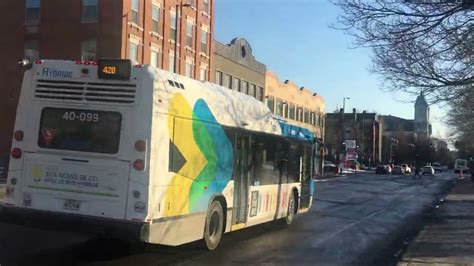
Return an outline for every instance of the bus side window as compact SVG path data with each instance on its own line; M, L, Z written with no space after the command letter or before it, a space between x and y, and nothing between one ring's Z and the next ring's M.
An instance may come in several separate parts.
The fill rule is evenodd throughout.
M282 173L282 169L287 169L282 163L280 158L283 157L283 145L280 139L276 137L272 136L265 136L256 136L255 141L253 145L254 155L253 161L254 165L254 185L262 185L279 184L280 180L280 176Z
M291 183L299 182L300 170L300 158L301 154L299 148L295 143L291 143L289 148L288 159L288 182Z
M312 149L310 145L305 145L304 148L303 167L303 174L302 172L303 181L304 181L308 180L311 176L311 160L312 156L311 155Z

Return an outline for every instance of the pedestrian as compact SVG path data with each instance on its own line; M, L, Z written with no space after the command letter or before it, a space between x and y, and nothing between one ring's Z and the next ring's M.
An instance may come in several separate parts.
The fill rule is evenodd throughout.
M420 173L420 168L419 164L416 164L413 178L414 179L418 178L416 177L418 176L421 180L422 176Z

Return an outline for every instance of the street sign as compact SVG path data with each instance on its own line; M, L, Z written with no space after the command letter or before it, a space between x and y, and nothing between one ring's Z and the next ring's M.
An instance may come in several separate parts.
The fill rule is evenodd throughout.
M357 154L347 154L346 159L349 160L357 160L358 157Z
M356 154L357 152L355 148L348 148L347 150L346 148L347 154Z
M346 150L351 149L355 149L356 147L356 140L346 140L345 142Z

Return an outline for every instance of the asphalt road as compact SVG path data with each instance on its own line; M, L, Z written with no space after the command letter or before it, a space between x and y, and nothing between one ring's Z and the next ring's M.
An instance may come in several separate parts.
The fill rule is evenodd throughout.
M298 217L290 227L276 223L270 223L253 227L225 235L220 247L214 252L206 252L198 242L178 247L146 246L146 251L131 253L126 245L116 241L96 240L87 235L67 232L43 231L5 224L0 224L0 265L7 265L165 265L169 264L192 265L265 264L328 265L380 265L395 264L406 242L422 227L423 214L432 209L450 186L455 175L443 174L433 177L425 177L421 180L414 180L410 177L396 176L380 176L369 174L359 174L355 176L338 178L317 182L316 186L314 207L309 212Z

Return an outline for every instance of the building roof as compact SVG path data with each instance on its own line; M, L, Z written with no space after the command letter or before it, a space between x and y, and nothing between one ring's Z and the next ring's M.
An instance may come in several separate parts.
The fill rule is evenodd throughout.
M247 40L243 38L235 38L228 44L223 44L218 41L214 40L215 47L214 52L215 54L223 57L235 62L265 76L266 70L266 65L258 61L253 54L252 48Z
M410 131L414 131L414 121L412 120L402 118L394 116L388 115L390 116L382 116L383 120L383 124L384 130L385 132L390 131L394 131L392 132L399 131L406 131L404 132Z
M422 91L418 97L417 98L415 104L417 106L421 105L424 106L428 106L428 104L425 98L423 91Z
M358 121L362 119L362 118L366 120L379 120L379 114L375 113L363 113L358 112L360 113L356 113L356 116ZM334 112L332 113L327 113L326 115L326 119L329 120L340 120L341 118L341 113L339 112ZM354 113L347 113L347 111L344 115L344 119L346 120L350 120L354 119Z

